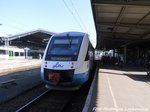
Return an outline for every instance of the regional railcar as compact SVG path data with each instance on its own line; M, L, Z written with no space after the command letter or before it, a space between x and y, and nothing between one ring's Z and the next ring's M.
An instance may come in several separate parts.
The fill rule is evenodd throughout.
M44 82L45 83L47 88L63 90L67 89L72 90L78 89L89 79L90 75L90 70L92 70L93 66L93 60L94 58L93 53L94 49L89 39L89 38L88 34L80 32L66 32L64 33L56 34L53 36L51 38L48 43L46 48L44 54L42 61L41 68L41 77Z
M0 46L0 60L4 60L5 59L9 60L16 59L23 59L25 58L24 54L25 55L24 49L21 49L16 47L8 46L10 47L4 46Z

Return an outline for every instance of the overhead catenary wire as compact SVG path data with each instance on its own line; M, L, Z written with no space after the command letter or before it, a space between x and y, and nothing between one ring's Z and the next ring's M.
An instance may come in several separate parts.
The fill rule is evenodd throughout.
M82 28L82 26L74 14L69 7L65 1L66 0L63 0L63 2L65 6L71 14L76 22L79 26L81 29L81 30L85 30Z
M80 22L83 26L86 32L90 32L86 26L83 21L76 8L72 0L70 0L71 4L73 8L73 9L78 17L78 18L80 21ZM91 37L90 40L93 44L94 42L94 41Z
M82 24L85 30L88 32L87 28L86 27L79 14L72 0L70 0L70 1L75 12L80 20L80 21Z

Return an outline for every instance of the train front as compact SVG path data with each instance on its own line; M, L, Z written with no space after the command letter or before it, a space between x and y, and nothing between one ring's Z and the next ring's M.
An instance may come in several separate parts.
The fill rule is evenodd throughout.
M88 63L84 61L87 53L88 48L87 40L85 37L85 34L83 33L64 33L62 34L58 34L52 37L48 44L43 58L41 70L41 75L43 80L46 84L47 89L48 88L57 89L79 89L79 88L84 82L88 80Z

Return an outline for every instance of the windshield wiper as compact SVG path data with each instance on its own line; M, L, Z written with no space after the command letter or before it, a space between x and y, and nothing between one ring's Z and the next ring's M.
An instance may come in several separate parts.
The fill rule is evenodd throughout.
M68 40L69 38L69 48L71 48L72 42L72 40L70 36L69 35L68 33L67 35Z

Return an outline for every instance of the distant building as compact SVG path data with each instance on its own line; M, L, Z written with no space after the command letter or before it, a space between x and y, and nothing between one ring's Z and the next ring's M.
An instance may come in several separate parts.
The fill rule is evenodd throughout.
M55 33L43 30L33 30L35 31L26 32L19 34L13 35L6 37L0 37L0 57L3 57L3 59L5 54L5 59L10 59L27 58L41 58L41 57L43 54L48 41L53 34L55 34Z

